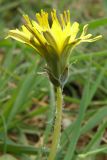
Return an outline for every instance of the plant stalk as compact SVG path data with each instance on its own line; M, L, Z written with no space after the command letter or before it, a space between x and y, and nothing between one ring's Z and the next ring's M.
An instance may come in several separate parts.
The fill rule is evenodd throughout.
M56 108L55 117L56 117L54 126L54 130L52 140L52 145L50 150L50 154L49 155L48 160L54 160L57 153L58 148L60 141L61 127L62 112L62 91L61 87L57 87L56 96L56 100L57 98L56 103Z

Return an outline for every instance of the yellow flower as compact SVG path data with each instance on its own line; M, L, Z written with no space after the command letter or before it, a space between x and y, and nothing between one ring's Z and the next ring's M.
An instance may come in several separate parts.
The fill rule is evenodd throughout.
M41 9L41 13L36 13L36 21L32 20L26 15L23 16L25 20L25 24L21 26L21 30L16 29L14 30L10 30L7 37L6 38L10 37L17 40L21 42L29 45L35 49L46 61L47 65L47 71L51 80L54 84L55 85L62 85L63 82L64 84L68 73L68 58L72 49L76 46L80 44L82 42L93 42L101 38L102 36L100 35L94 38L92 38L92 34L86 34L88 26L89 25L85 25L81 34L79 38L77 35L79 31L79 23L77 22L73 22L75 23L71 24L70 19L70 12L68 11L64 11L64 13L59 15L59 20L56 14L56 10L51 11L51 22L49 22L49 20L48 13L42 10Z

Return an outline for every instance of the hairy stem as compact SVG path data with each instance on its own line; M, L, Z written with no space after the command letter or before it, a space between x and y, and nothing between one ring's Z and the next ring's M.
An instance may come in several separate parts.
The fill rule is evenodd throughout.
M54 160L57 152L59 143L60 141L61 127L62 112L62 91L61 87L57 87L57 91L56 96L57 100L56 101L56 108L55 117L56 117L54 126L54 130L52 140L52 144L50 152L48 159L49 160Z

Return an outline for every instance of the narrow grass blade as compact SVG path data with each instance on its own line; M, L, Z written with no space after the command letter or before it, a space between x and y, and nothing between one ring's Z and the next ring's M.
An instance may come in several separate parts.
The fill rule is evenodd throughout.
M39 149L39 148L34 147L30 146L25 146L17 144L12 144L8 143L6 144L7 146L7 152L12 153L20 154L18 153L22 154L21 153L25 154L23 153L30 154L34 155L38 153ZM1 143L0 141L0 152L2 152L4 148L4 143ZM46 148L45 151L43 148L42 152L47 152Z
M84 154L81 154L77 157L82 158L87 158L89 156L95 155L101 153L105 153L103 152L107 151L107 146L103 146L105 147L100 147L96 149L91 151Z
M55 107L55 100L54 89L51 83L50 86L50 108L48 114L48 120L46 128L44 135L44 146L47 142L49 137L49 135L53 126L54 117Z
M102 137L107 126L107 122L106 122L102 124L99 128L95 134L92 139L86 147L84 153L94 149L95 147L96 149L99 145Z
M107 115L107 107L106 106L102 108L92 116L82 128L81 130L81 134L83 134L87 132L95 126L102 121L102 119L106 117Z
M95 29L99 27L107 25L107 17L103 18L102 18L90 21L91 22L88 22L90 30L91 29ZM84 24L80 26L82 27L81 28L85 25ZM86 22L85 23L86 25Z
M87 54L79 53L80 54L76 56L72 56L70 63L71 62L72 65L72 62L77 61L83 60L87 60L91 58L92 57L100 57L107 56L107 50L103 50L105 51L95 52Z
M91 101L91 100L95 93L97 89L100 84L102 79L107 66L106 64L104 68L102 68L101 72L98 77L96 81L92 86L90 90L90 94L89 91L89 82L87 83L86 88L83 95L80 105L80 108L78 117L76 122L75 125L74 129L72 133L72 138L69 146L68 149L67 153L64 159L65 160L71 160L73 156L77 141L80 135L80 133L81 123L84 117L84 113L86 108L89 104ZM88 85L88 89L87 87Z
M80 101L80 106L79 115L75 123L74 129L72 133L72 138L70 144L69 144L67 152L65 156L64 160L71 160L72 159L76 144L77 141L79 137L80 133L80 129L82 120L84 116L85 111L87 106L87 103L89 95L89 80L88 83L86 83L82 98L81 103Z

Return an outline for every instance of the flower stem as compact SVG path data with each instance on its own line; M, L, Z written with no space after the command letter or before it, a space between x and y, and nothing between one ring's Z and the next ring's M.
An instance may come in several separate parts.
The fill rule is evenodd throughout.
M61 126L62 112L62 91L61 87L57 87L57 91L56 96L57 100L56 101L56 110L55 115L56 117L54 126L54 130L52 140L52 144L50 152L48 159L49 160L54 160L57 152L58 147L60 140Z

